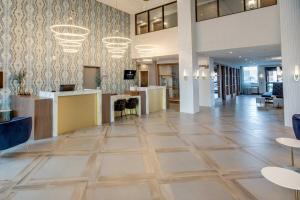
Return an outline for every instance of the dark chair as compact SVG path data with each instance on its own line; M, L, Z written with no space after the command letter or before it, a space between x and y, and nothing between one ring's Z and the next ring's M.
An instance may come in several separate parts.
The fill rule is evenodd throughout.
M114 107L114 111L122 112L121 113L121 117L123 117L123 112L125 112L126 103L126 99L120 99L116 101L115 100Z
M11 120L11 121L0 123L0 151L8 149L24 143L28 141L30 137L32 128L32 118L30 117L18 117Z
M135 110L135 114L137 115L137 108L138 102L139 104L138 98L129 98L126 103L126 109L129 109L130 110L130 114L132 114L132 110Z
M275 96L277 97L275 98L283 98L283 83L273 83L273 90L272 94Z
M295 114L294 116L293 114L292 120L294 133L296 138L299 140L300 140L300 114Z

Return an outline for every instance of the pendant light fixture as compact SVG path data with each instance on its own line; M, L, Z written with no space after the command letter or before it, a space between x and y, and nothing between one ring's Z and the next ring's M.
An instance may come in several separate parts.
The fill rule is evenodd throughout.
M73 21L74 12L73 10L70 18L69 16L68 23L66 24L60 24L52 25L50 28L51 32L53 33L58 45L62 47L64 53L77 53L82 46L82 44L90 33L90 30L84 27L75 25L74 26Z
M117 59L123 58L124 55L128 49L132 41L130 38L125 37L120 34L119 30L114 30L112 35L107 37L102 38L102 41L107 50L111 55L112 58ZM116 4L115 8L118 9L118 0L116 0Z

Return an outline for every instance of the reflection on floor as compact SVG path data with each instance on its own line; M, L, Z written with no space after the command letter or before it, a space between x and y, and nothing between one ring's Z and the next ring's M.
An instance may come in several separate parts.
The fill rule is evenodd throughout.
M275 165L284 166L289 165L289 150L282 147L273 141L277 136L292 137L292 130L283 126L282 111L277 109L260 110L256 108L254 97L238 97L236 103L220 106L213 110L203 108L200 113L195 115L182 114L172 111L152 114L142 118L129 118L110 126L98 127L81 130L66 136L30 144L28 152L24 146L4 152L0 160L0 199L33 200L37 199L50 200L66 200L71 199L82 200L118 200L122 199L135 200L228 200L241 199L274 200L293 199L293 192L276 186L263 179L259 172L262 167L269 165Z

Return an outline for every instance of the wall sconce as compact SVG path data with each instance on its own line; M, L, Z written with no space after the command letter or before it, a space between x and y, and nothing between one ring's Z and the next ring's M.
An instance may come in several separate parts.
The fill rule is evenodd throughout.
M300 70L299 65L295 65L294 79L295 81L299 81L300 79Z
M193 77L195 80L199 79L200 75L199 69L195 71L193 75Z
M204 79L208 76L206 74L204 70L204 68L201 73L201 78Z
M185 68L183 71L183 75L184 79L187 79L188 77L188 75Z
M259 76L260 79L263 79L264 77L265 76L261 73Z

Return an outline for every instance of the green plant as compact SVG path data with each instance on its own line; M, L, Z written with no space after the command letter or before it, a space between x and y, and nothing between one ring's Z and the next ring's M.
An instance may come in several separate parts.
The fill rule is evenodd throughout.
M16 88L16 92L17 94L21 94L25 93L25 83L26 73L27 75L26 70L22 69L24 70L21 70L17 73L12 75L11 77L11 81L12 83Z
M95 78L95 82L97 87L101 87L101 78L100 73L97 73Z

